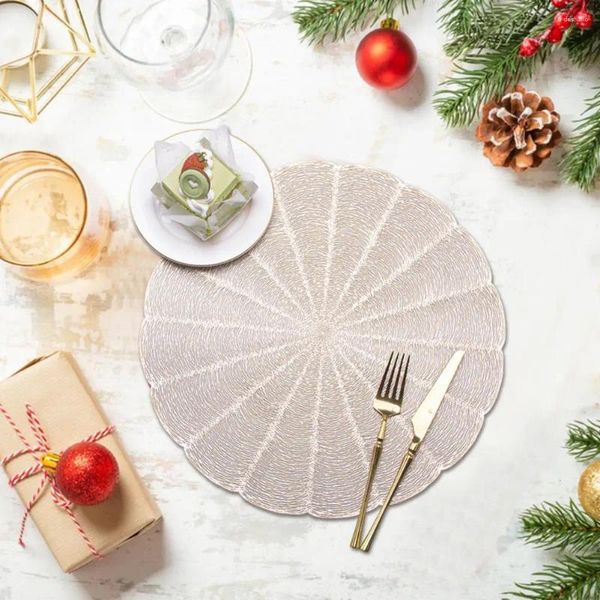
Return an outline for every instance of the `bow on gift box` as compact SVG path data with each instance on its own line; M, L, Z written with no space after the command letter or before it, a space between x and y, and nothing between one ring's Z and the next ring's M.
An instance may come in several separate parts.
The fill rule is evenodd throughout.
M0 412L12 428L23 444L23 448L12 453L2 459L0 465L5 466L13 460L26 455L32 455L36 461L34 465L10 477L8 483L10 487L14 487L19 483L28 478L41 474L41 480L38 487L26 505L21 524L18 541L20 545L25 546L23 538L27 520L33 507L40 498L47 486L50 486L52 500L56 506L64 510L71 520L92 554L97 558L102 557L87 535L73 511L74 504L66 498L59 488L52 470L44 467L48 460L58 455L52 453L46 433L40 421L33 408L27 403L26 408L27 421L38 445L32 446L24 434L4 407L0 404ZM94 443L114 432L115 428L112 424L82 440L83 443Z

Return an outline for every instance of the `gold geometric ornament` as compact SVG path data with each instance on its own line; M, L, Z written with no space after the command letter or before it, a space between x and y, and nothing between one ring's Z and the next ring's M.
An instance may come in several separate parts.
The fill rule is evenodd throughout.
M95 52L78 0L0 0L0 113L24 118L31 123L35 122L43 111Z

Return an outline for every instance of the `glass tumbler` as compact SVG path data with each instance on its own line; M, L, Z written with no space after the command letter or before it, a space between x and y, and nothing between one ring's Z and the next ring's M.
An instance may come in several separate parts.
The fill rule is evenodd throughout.
M228 0L159 0L152 2L145 0L98 0L96 27L99 45L103 52L117 63L125 74L138 88L147 104L161 115L178 122L193 123L211 120L223 114L236 104L247 88L252 70L252 57L248 43L241 30L235 28L233 15Z
M20 276L37 281L47 281L79 274L97 259L108 239L110 230L110 217L108 208L104 203L88 199L83 184L74 170L60 158L46 153L35 151L25 151L0 158L0 259L10 265Z

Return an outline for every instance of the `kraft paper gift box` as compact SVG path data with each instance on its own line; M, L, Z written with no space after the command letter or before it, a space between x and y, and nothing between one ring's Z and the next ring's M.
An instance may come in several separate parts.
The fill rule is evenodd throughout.
M70 354L58 352L33 361L0 384L0 403L33 446L37 445L26 414L27 403L33 408L46 434L52 451L61 453L70 446L103 429L110 424ZM113 433L98 441L113 453L119 465L119 481L112 495L103 503L92 506L74 506L73 511L83 530L99 553L105 555L152 526L161 518L159 509L149 494L118 439L118 434ZM95 559L74 523L65 510L54 503L50 489L48 485L31 510L31 517L64 572L74 571ZM0 459L23 448L23 443L8 422L4 415L0 413ZM16 484L15 488L25 506L32 498L41 481L42 475L37 474ZM38 458L30 454L8 462L5 469L9 477L37 464ZM16 544L20 525L17 521L14 526ZM0 489L4 484L9 494L8 485L0 479Z

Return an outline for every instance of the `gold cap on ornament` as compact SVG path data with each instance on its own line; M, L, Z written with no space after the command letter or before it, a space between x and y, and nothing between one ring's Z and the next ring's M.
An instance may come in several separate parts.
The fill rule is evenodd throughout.
M60 459L60 454L52 452L47 452L41 457L40 461L44 469L50 473L54 473Z
M400 29L400 22L396 19L392 17L388 17L382 21L381 24L381 28L390 29L396 30L396 31Z

